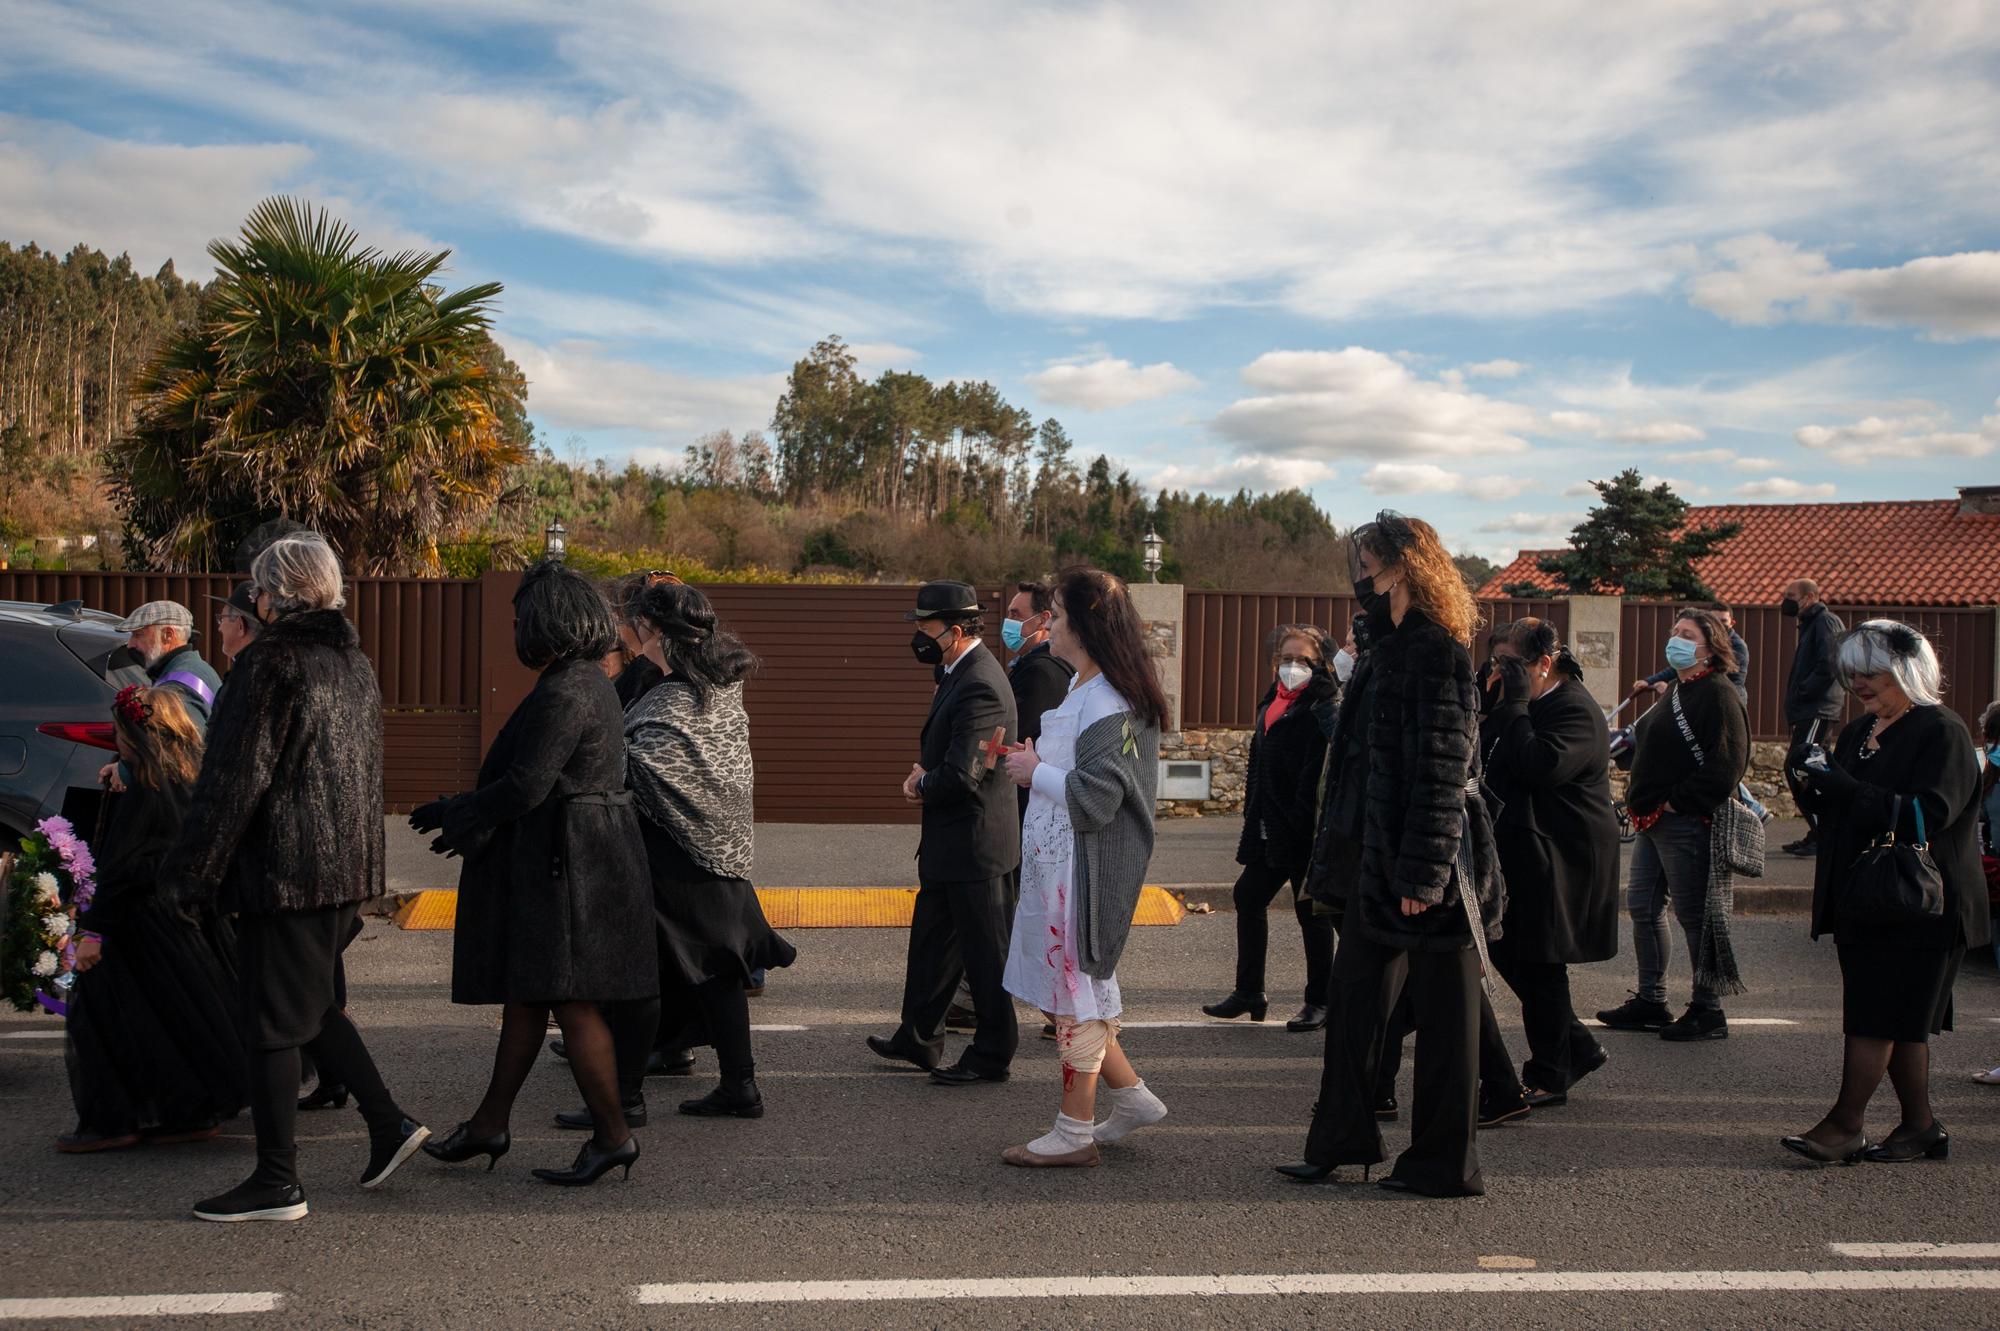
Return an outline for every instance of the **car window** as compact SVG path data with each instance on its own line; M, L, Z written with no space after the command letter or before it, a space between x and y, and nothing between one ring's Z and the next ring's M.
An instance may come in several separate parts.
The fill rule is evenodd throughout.
M129 684L146 684L149 680L144 666L126 648L128 636L107 625L89 622L60 626L57 635L73 656L99 677L117 689Z

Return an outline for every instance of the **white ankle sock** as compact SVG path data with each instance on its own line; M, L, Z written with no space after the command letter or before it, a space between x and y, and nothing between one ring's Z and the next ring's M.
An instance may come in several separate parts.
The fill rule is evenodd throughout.
M1049 1133L1027 1144L1027 1150L1038 1155L1059 1155L1081 1150L1092 1142L1094 1126L1091 1122L1074 1118L1059 1112Z
M1112 1105L1111 1111L1105 1121L1095 1126L1095 1139L1100 1143L1117 1142L1136 1129L1161 1121L1168 1113L1167 1106L1141 1081L1129 1088L1103 1088Z

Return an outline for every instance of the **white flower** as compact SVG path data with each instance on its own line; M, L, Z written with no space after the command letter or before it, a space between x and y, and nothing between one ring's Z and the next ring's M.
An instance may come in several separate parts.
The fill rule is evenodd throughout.
M69 935L73 927L73 923L68 913L53 913L42 917L43 932L46 936L59 939Z
M32 881L42 895L44 902L51 904L60 902L60 887L58 881L52 873L44 871L36 875Z
M59 967L59 959L54 951L44 951L37 958L32 968L32 972L35 976L45 978L55 975Z

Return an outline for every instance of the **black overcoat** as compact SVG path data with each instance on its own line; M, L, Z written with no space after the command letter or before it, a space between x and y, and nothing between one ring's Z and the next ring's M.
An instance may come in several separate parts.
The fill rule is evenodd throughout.
M1005 742L1013 743L1017 734L1015 703L1005 670L991 651L982 646L970 649L937 686L919 744L919 762L926 773L919 786L922 803L922 834L917 858L920 881L941 883L986 881L1014 872L1020 864L1020 805L1002 762L988 770L982 749L997 728L1003 728Z
M1008 669L1009 684L1014 696L1019 739L1040 739L1042 717L1062 704L1067 696L1074 670L1054 654L1045 641L1017 658ZM1017 807L1024 820L1031 793L1027 787L1015 787Z
M1620 859L1619 831L1609 789L1608 729L1602 712L1580 680L1566 677L1556 688L1528 703L1503 703L1484 719L1480 729L1486 784L1500 804L1494 831L1507 888L1506 945L1512 956L1531 962L1578 964L1607 960L1617 955Z
M1830 759L1861 783L1848 801L1831 798L1804 782L1800 804L1820 819L1811 929L1813 938L1832 932L1842 942L1943 949L1986 944L1990 935L1989 901L1978 850L1979 771L1970 735L1961 718L1944 706L1915 707L1880 735L1880 748L1864 761L1859 755L1874 718L1865 715L1843 728ZM1915 841L1917 829L1911 800L1920 800L1931 854L1943 882L1945 910L1938 921L1898 929L1870 928L1864 936L1850 938L1839 926L1838 896L1862 850L1888 829L1893 795L1901 795L1897 827L1900 840Z
M1480 916L1490 938L1499 936L1507 895L1484 799L1469 783L1477 757L1477 691L1468 650L1416 608L1374 644L1364 822L1357 900L1349 903L1345 922L1383 945L1421 951L1451 951L1473 945L1460 895L1461 841L1470 834L1468 857ZM1406 898L1431 907L1408 917L1400 910Z
M1337 715L1341 688L1333 676L1324 670L1315 671L1300 695L1268 730L1264 718L1278 692L1275 682L1267 689L1257 705L1247 765L1243 825L1236 856L1238 865L1267 866L1302 875L1312 854L1320 780Z
M1358 881L1361 843L1365 825L1368 758L1368 718L1373 706L1373 650L1364 650L1342 692L1335 712L1318 794L1318 811L1310 862L1306 871L1305 892L1337 917L1341 917Z
M215 900L219 910L251 914L325 909L381 895L385 886L382 704L374 670L359 646L356 630L337 610L285 614L265 627L236 659L207 729L204 759L175 851L167 862L172 897Z
M453 953L452 999L457 1004L542 1003L639 999L659 993L651 881L636 808L626 787L623 717L613 685L592 660L551 665L508 719L482 763L476 789L446 801L440 815L445 843L465 857L460 879Z

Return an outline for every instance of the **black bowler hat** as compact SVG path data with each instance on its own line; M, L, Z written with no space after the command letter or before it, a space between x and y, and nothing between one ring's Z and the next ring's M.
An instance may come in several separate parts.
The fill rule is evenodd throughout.
M942 619L955 620L977 617L981 612L976 590L970 585L959 581L940 580L926 583L920 588L917 599L917 609L906 614L906 620Z
M246 619L255 620L259 618L256 605L256 588L253 583L246 581L238 584L227 598L210 595L207 599L226 605L235 610Z

